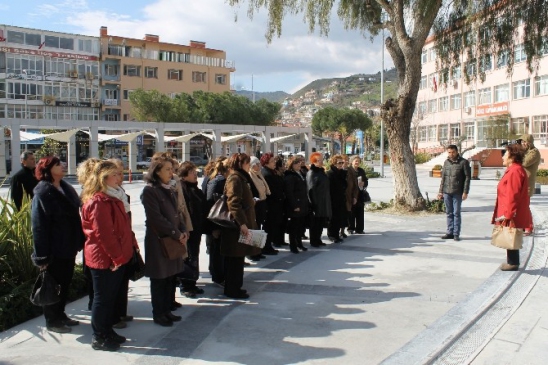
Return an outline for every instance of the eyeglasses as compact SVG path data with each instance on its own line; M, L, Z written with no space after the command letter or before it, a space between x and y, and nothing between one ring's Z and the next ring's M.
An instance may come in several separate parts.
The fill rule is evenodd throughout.
M339 165L343 165L344 163L344 161L340 161L335 164Z

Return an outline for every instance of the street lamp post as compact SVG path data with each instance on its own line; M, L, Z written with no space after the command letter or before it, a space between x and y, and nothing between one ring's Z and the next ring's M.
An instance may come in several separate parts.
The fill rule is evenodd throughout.
M381 116L380 145L380 169L381 169L380 173L381 177L384 177L384 123ZM384 26L382 29L382 39L381 46L382 50L381 55L381 96L380 94L381 102L381 107L384 101ZM381 17L381 23L384 19L384 13Z

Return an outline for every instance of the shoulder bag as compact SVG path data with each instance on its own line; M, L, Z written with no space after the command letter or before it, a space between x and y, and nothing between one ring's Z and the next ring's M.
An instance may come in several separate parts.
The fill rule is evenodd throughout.
M504 221L499 225L495 225L492 232L491 244L497 247L509 250L518 250L522 248L524 230L519 228L516 228L513 221Z
M130 262L128 270L128 276L131 281L137 281L142 278L145 274L145 264L141 255L139 251L134 247L133 256Z
M228 208L227 197L224 193L215 203L210 210L207 219L220 226L227 228L235 229L239 227L234 220Z
M37 278L30 296L30 300L34 305L41 306L51 305L56 303L60 301L60 295L61 287L52 276L48 273L46 269L42 269L39 274Z

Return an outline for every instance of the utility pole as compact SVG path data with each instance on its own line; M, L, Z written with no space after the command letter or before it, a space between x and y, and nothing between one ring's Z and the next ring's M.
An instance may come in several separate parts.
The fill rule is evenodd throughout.
M252 102L255 103L255 99L254 84L254 76L252 73Z
M380 94L381 102L381 107L384 102L384 46L385 48L384 41L384 26L382 29L382 38L381 47L382 51L381 54L381 66L382 64L381 73L381 96ZM380 173L381 177L384 177L384 123L381 117L380 144L380 169L381 169ZM381 15L381 22L384 22L384 12Z

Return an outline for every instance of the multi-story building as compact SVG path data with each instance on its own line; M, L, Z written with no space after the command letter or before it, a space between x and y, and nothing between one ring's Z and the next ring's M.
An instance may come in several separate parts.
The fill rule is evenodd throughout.
M538 70L530 74L526 66L526 57L522 43L515 46L513 73L508 77L507 68L508 52L501 52L497 55L486 55L480 63L470 63L463 57L460 64L444 75L440 75L436 70L436 56L433 39L429 39L424 46L422 56L422 76L413 123L413 128L416 134L416 146L421 150L438 152L443 149L442 145L460 141L463 148L477 147L478 149L496 147L509 137L517 137L525 133L532 134L542 157L541 168L548 168L548 109L545 105L548 101L548 47L544 50L544 55L540 60ZM465 72L471 75L477 72L477 67L483 67L486 76L483 82L478 79L467 85L464 76Z
M0 118L53 119L98 120L100 115L99 100L99 39L95 37L16 27L7 25L0 25Z
M108 27L101 27L100 31L101 53L101 83L102 89L101 94L103 114L103 120L132 120L129 96L132 91L141 88L147 90L157 90L165 94L173 96L181 92L190 93L199 90L219 93L230 90L230 73L235 71L234 63L226 60L226 51L207 48L205 42L190 41L189 45L183 45L160 42L159 36L147 34L143 39L135 39L108 34Z

